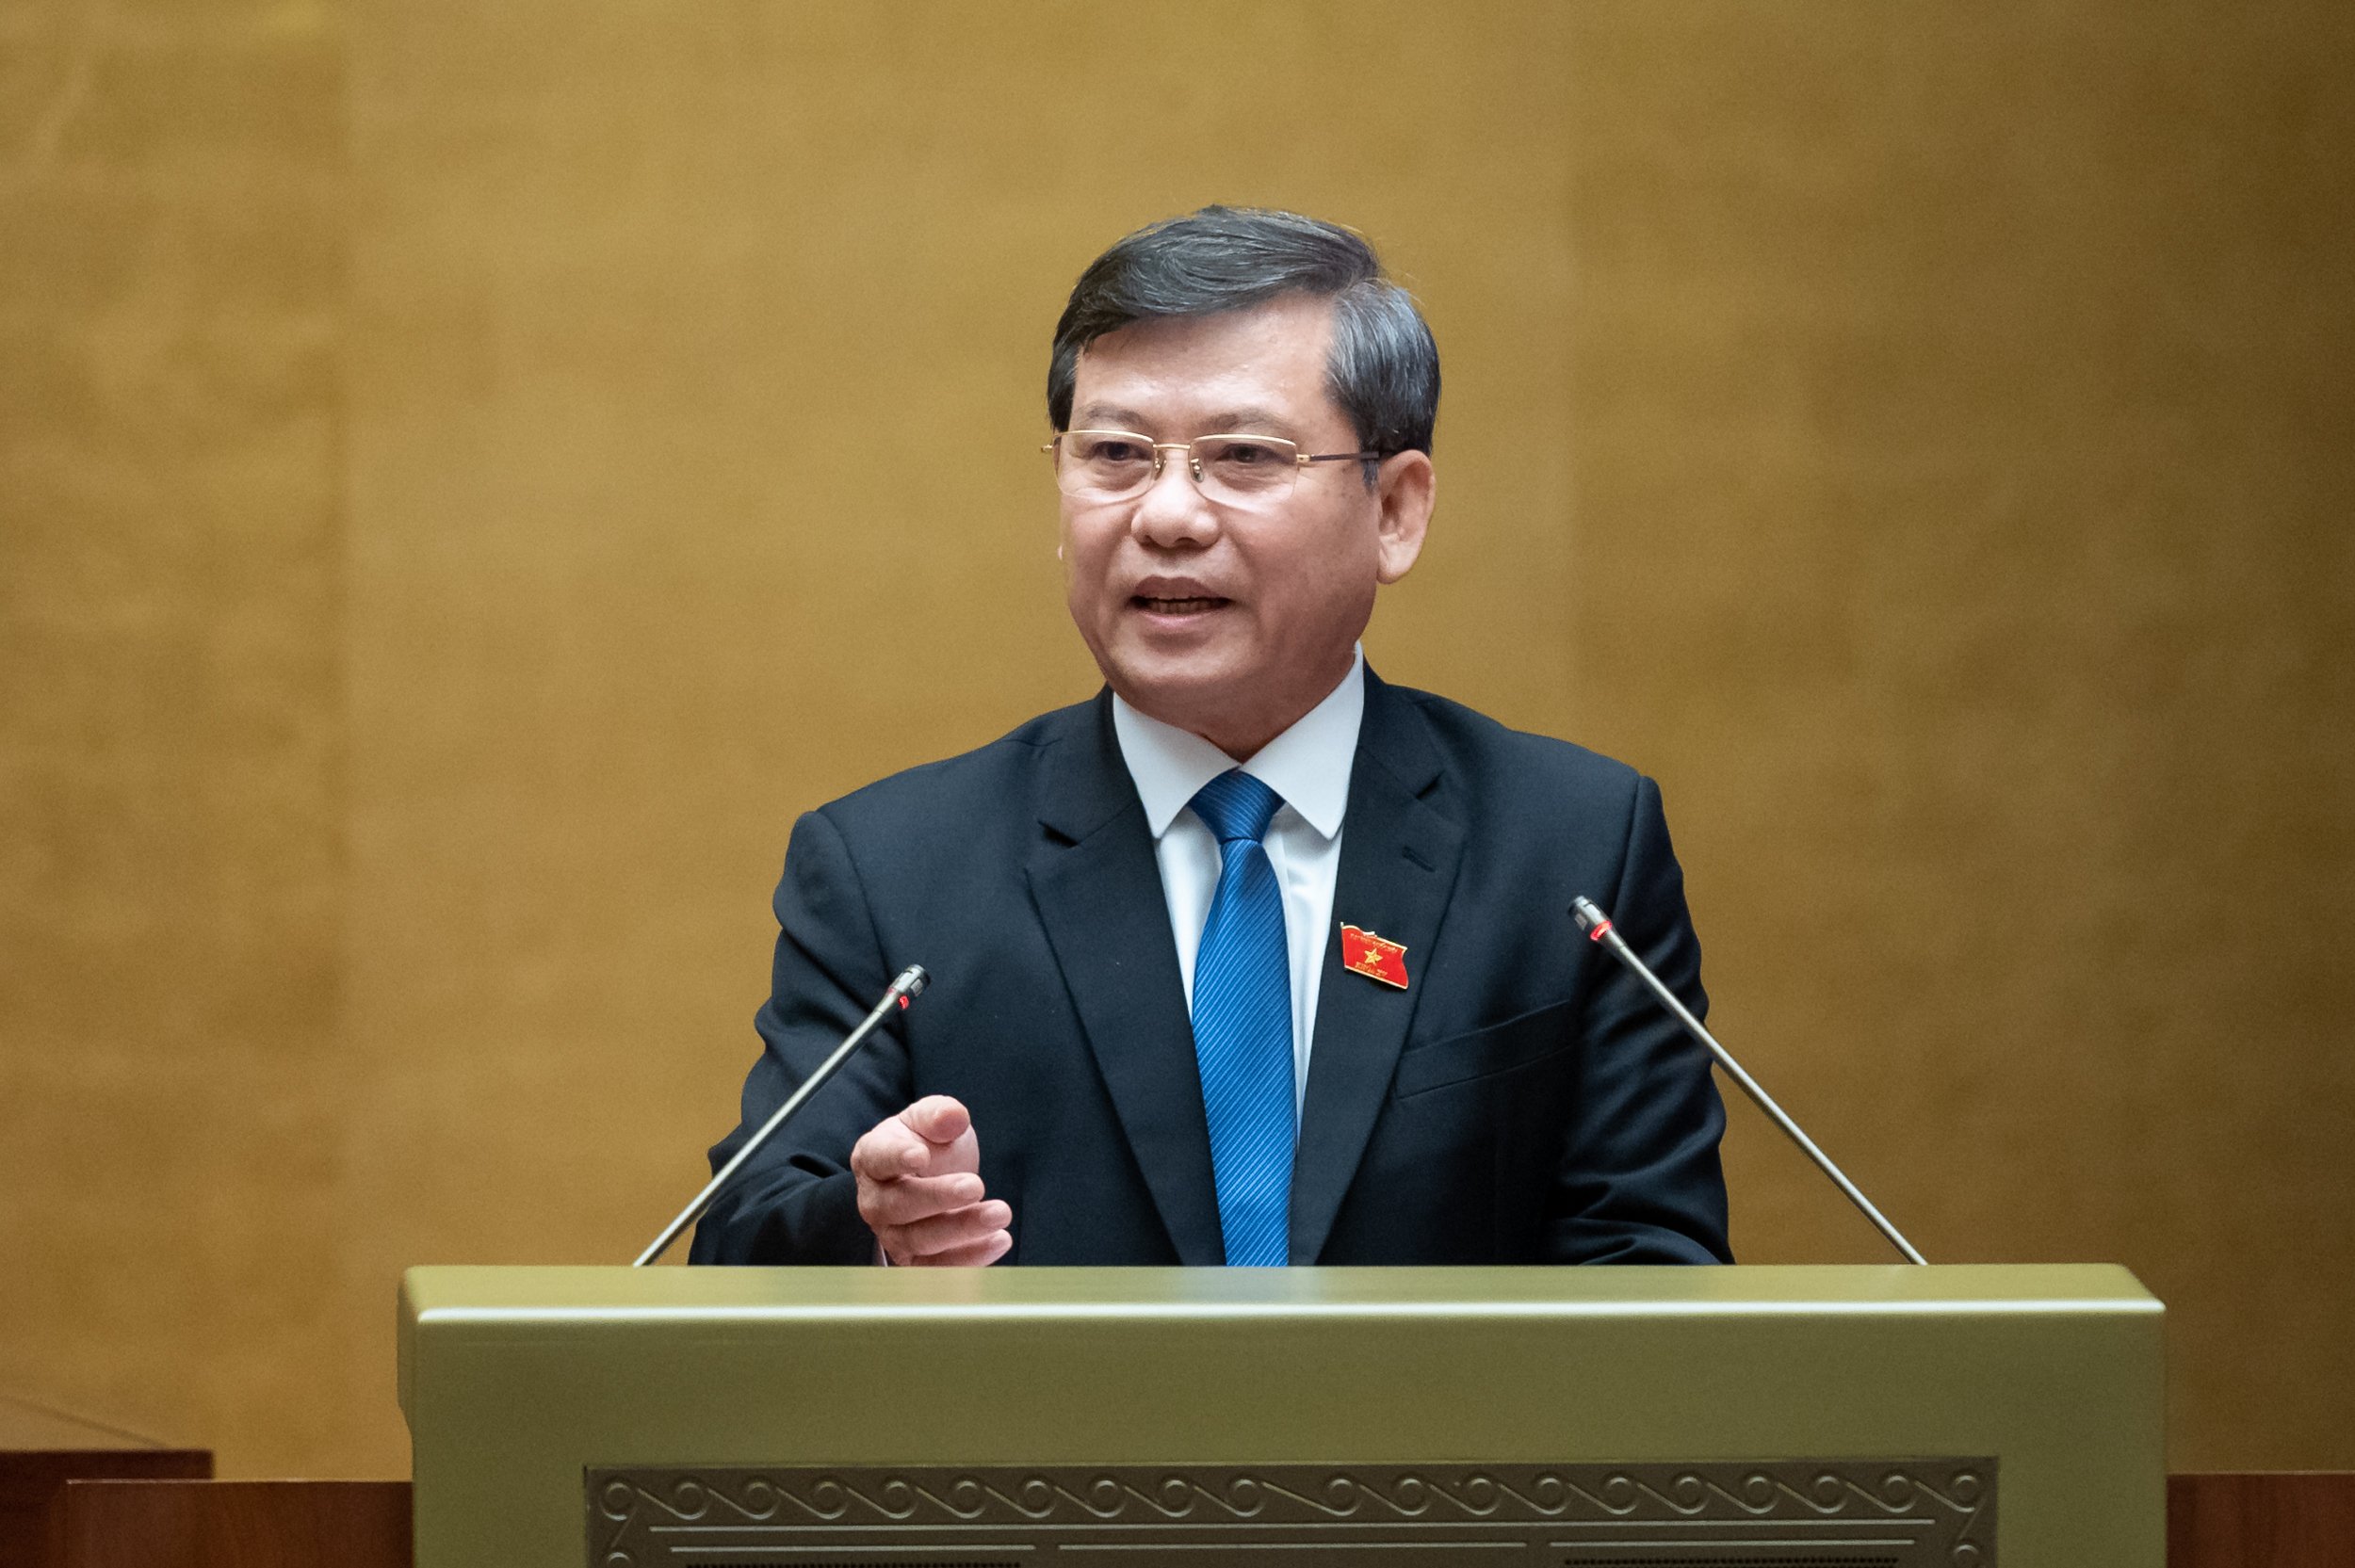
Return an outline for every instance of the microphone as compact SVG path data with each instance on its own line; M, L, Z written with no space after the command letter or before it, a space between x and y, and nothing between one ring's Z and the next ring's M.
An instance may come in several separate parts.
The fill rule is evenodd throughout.
M1612 920L1591 900L1582 896L1574 900L1570 912L1589 939L1603 946L1646 984L1692 1037L1707 1048L1716 1061L1768 1118L1787 1135L1911 1264L1926 1265L1926 1259L1914 1248L1702 1025L1616 931Z
M929 985L929 974L919 965L910 965L898 975L878 1003L674 1220L631 1266L643 1268L657 1260L685 1228L699 1220L708 1209L718 1192L755 1151L776 1133L876 1030L895 1007L902 1010Z

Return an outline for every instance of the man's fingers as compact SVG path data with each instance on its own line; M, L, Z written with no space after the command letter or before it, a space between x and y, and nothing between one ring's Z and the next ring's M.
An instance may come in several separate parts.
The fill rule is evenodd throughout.
M854 1172L866 1180L879 1182L925 1172L931 1160L931 1146L898 1116L879 1123L860 1138L853 1149L850 1163Z
M905 1177L863 1188L859 1197L860 1217L872 1228L901 1226L976 1204L985 1196L983 1179L967 1172L936 1177Z
M887 1252L921 1258L966 1247L1011 1225L1011 1208L1005 1202L993 1200L893 1227L885 1238Z
M867 1180L881 1182L901 1177L931 1175L938 1170L972 1169L977 1157L969 1113L961 1103L948 1096L927 1096L870 1128L853 1148L851 1162L853 1171Z
M991 1261L977 1255L991 1234L1006 1230L1011 1219L1011 1208L1001 1202L985 1202L985 1188L978 1172L978 1145L967 1108L952 1097L926 1096L869 1129L853 1147L850 1163L856 1179L858 1212L893 1259L925 1262L935 1253L976 1253L972 1261Z
M899 1120L932 1145L952 1144L969 1130L972 1124L969 1112L960 1101L947 1095L931 1095L918 1100L900 1113Z
M927 1255L918 1260L921 1266L935 1267L978 1267L992 1264L1004 1255L1012 1247L1011 1232L999 1230L976 1242L942 1253Z
M1011 1250L1012 1238L1009 1229L973 1222L983 1205L942 1219L966 1222L960 1227L928 1228L910 1227L908 1231L893 1231L885 1237L885 1251L893 1264L904 1267L977 1266L994 1262ZM927 1221L927 1227L941 1227L941 1221ZM921 1237L920 1241L904 1239L911 1236Z

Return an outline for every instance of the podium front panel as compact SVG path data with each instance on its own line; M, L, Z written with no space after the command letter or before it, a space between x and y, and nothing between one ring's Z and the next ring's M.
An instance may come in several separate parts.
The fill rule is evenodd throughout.
M412 1430L418 1568L652 1568L656 1564L1044 1564L1462 1562L1770 1568L2161 1568L2165 1526L2160 1306L2124 1270L2109 1267L1330 1269L417 1269L403 1282L400 1396Z

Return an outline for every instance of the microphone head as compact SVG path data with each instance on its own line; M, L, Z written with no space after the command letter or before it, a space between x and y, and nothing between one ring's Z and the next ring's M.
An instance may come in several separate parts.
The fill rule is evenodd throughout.
M1593 932L1598 927L1607 923L1607 918L1600 908L1587 897L1581 896L1574 899L1570 911L1583 931Z
M922 966L912 964L900 975L895 987L905 997L911 998L921 994L929 985L929 974Z

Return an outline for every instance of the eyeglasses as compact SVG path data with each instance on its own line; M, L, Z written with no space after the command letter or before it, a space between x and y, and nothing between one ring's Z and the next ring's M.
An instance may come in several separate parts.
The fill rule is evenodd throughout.
M1168 452L1184 452L1191 476L1207 500L1236 505L1266 504L1289 494L1303 470L1313 463L1379 460L1383 454L1371 451L1304 455L1294 442L1262 435L1225 434L1203 436L1187 443L1156 443L1144 434L1114 430L1072 430L1064 433L1041 447L1053 461L1059 489L1065 494L1085 502L1114 502L1142 494L1161 477Z

